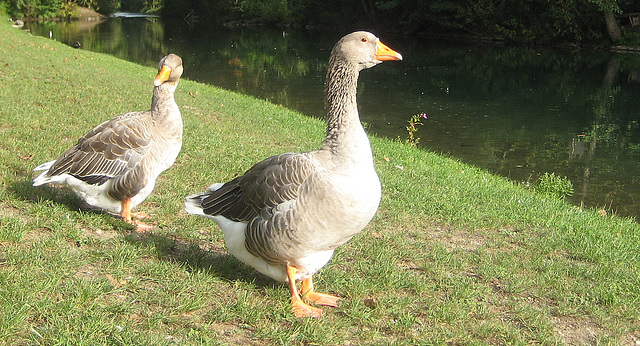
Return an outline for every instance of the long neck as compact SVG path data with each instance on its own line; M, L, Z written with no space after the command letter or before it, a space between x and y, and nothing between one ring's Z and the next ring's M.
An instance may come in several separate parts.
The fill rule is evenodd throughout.
M177 86L177 83L172 83L168 82L154 88L151 108L153 120L158 124L181 122L181 118L179 110L174 98L174 92Z
M370 160L371 152L368 139L360 122L357 106L356 95L359 69L345 62L332 59L329 64L325 86L325 99L328 121L327 130L323 150L330 150L332 154L336 155L350 161Z

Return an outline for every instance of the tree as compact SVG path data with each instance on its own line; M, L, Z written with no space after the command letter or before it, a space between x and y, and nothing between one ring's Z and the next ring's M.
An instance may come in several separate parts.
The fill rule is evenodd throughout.
M621 30L616 20L614 12L610 10L604 10L604 19L609 36L613 42L617 42L621 38L622 34Z

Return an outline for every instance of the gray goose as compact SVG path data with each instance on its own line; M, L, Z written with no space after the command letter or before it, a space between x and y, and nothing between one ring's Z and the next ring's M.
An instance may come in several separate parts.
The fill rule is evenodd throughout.
M270 157L250 168L245 174L225 183L214 184L205 192L186 197L185 209L189 213L209 217L217 223L223 232L226 245L232 255L266 275L278 281L288 281L293 312L298 317L319 317L323 310L305 303L302 299L318 305L337 306L338 297L314 291L312 276L330 260L335 249L348 241L368 224L377 210L381 195L381 186L375 170L369 140L360 122L356 101L357 79L361 70L376 65L385 60L401 60L403 56L383 45L376 36L368 32L360 31L345 36L336 44L331 52L325 86L325 97L328 119L327 131L323 146L318 150L306 153L286 153ZM300 290L296 286L296 281L303 281Z
M182 59L174 54L169 54L160 60L157 76L154 80L154 87L151 110L121 114L95 127L86 134L72 147L55 160L39 165L33 171L44 171L33 179L33 186L39 186L48 183L67 186L83 201L84 206L120 215L126 222L136 225L138 231L144 231L153 227L131 218L142 218L147 216L144 212L132 213L131 210L144 200L153 191L157 176L173 164L181 148L183 125L180 111L174 99L174 93L183 72Z

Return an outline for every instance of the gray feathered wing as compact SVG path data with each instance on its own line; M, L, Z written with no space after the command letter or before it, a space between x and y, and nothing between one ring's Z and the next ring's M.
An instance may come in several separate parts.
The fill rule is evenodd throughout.
M243 221L247 222L275 207L282 203L296 199L299 193L299 189L309 176L316 172L317 168L306 154L290 153L285 153L268 158L256 164L242 175L226 183L216 191L208 191L202 200L201 205L204 212L209 215L221 215L233 221Z
M305 183L318 172L318 168L306 154L287 153L271 157L255 165L243 175L225 184L217 190L207 192L191 198L200 199L200 204L206 215L221 215L230 220L248 222L245 232L245 246L250 253L273 264L286 262L288 258L283 256L285 252L291 255L291 251L282 251L292 239L291 235L296 231L294 221L296 211L295 204Z
M46 174L50 177L66 173L88 184L101 185L112 179L116 179L109 193L115 200L121 200L134 196L146 183L146 178L139 167L142 160L148 153L152 139L148 129L150 120L143 119L147 112L135 112L121 115L97 126L79 139L76 145L64 152L55 162Z

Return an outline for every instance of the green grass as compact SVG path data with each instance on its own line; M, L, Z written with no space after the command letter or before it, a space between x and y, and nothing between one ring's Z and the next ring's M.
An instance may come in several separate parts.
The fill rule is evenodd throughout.
M279 106L187 80L181 81L176 97L185 121L184 147L174 167L161 176L153 194L138 208L152 214L157 228L149 234L135 234L128 225L109 216L80 210L78 200L67 190L29 185L34 166L56 157L95 124L122 112L148 109L155 70L99 54L70 48L47 39L33 36L1 24L0 35L0 343L24 345L169 344L376 344L631 344L640 339L640 272L639 267L640 225L630 220L579 209L548 195L538 194L477 168L394 141L372 137L375 161L384 189L379 212L365 231L337 250L333 259L317 276L317 289L345 297L338 308L326 308L323 318L299 320L291 315L287 286L269 280L228 255L218 228L206 219L188 216L182 209L184 196L240 174L255 162L275 153L312 150L320 145L325 124Z

